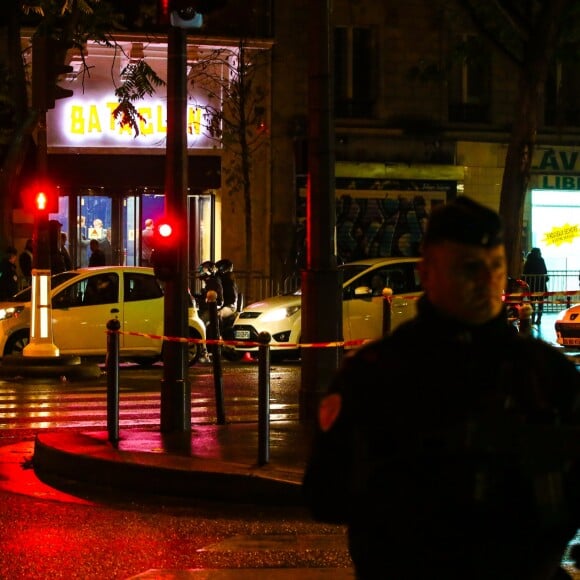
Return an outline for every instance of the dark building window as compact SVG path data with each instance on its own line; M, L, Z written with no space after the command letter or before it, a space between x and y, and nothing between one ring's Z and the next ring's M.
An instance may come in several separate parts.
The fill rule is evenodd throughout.
M577 63L571 62L559 63L550 70L547 80L545 90L545 112L544 123L548 126L580 126L580 67Z
M489 123L491 70L489 53L479 38L472 35L462 35L454 40L449 83L449 107L448 116L450 122L471 123Z
M371 32L369 28L355 27L336 27L334 37L334 97L335 115L342 118L361 117L372 117L373 96L372 83Z

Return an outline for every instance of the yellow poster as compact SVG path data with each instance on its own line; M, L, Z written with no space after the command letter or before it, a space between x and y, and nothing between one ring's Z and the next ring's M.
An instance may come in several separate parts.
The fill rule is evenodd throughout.
M559 246L564 243L572 243L576 238L580 237L580 225L574 225L566 224L560 227L553 227L549 232L545 232L543 240L546 245L552 245Z

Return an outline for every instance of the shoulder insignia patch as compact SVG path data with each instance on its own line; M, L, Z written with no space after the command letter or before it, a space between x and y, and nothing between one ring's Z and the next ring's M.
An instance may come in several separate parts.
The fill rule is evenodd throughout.
M319 426L323 432L327 432L332 427L338 416L341 410L342 400L342 396L336 392L323 398L319 407Z

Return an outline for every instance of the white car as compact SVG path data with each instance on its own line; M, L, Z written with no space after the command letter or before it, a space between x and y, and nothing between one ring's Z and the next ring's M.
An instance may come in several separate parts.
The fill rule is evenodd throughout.
M81 268L52 276L51 281L53 342L62 355L95 356L104 356L107 350L106 325L111 318L118 317L122 331L161 336L164 328L164 306L163 289L151 268L112 266L95 268ZM20 354L29 341L31 322L31 287L23 290L7 301L0 303L0 352L3 356ZM163 341L158 339L130 334L120 334L120 356L143 365L152 364L161 358ZM188 313L189 337L205 340L206 336L204 324L198 315L195 301L191 298ZM188 348L188 361L190 365L197 361L203 349L201 343L191 341Z
M349 341L377 339L383 335L383 303L382 290L386 287L393 291L391 319L391 329L395 328L403 321L415 316L417 299L422 293L417 269L419 258L379 258L354 262L339 266L343 276L343 337L345 342ZM257 342L259 333L265 331L271 335L271 353L276 358L290 357L299 355L298 345L301 338L301 293L299 289L294 294L276 296L248 305L237 317L233 326L233 340L240 341ZM237 352L249 352L256 351L257 347L253 345L244 346L236 343Z
M578 304L561 312L558 317L555 323L556 339L557 342L560 346L572 348L576 350L580 349L580 304Z

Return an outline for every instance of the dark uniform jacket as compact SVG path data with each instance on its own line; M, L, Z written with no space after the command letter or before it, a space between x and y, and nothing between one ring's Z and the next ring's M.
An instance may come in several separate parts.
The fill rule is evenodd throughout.
M238 290L236 281L234 275L230 271L225 273L219 276L222 285L223 291L223 305L236 309L237 305L238 295Z
M16 265L11 263L7 257L0 262L0 299L4 300L13 296L18 290L18 281Z
M580 523L576 494L569 491L578 480L571 456L580 457L580 436L573 430L570 450L561 443L567 427L579 425L580 376L574 365L547 343L520 335L506 323L504 315L480 327L465 327L438 314L424 297L419 302L419 315L385 338L366 347L347 360L331 386L337 416L329 430L318 433L303 482L306 501L316 519L348 524L351 553L360 578L480 578L493 579L542 578L541 566L557 566L560 556Z

